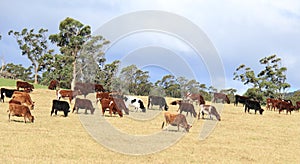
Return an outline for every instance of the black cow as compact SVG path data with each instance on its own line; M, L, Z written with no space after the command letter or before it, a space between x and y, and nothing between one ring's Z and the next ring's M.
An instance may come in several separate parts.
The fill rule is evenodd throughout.
M245 101L251 98L245 96L235 95L235 99L234 106L237 106L239 102L240 103L244 105L243 106L245 105Z
M15 89L11 89L1 88L1 99L4 104L4 100L5 96L9 98L12 98L12 96L14 92L14 91L18 91Z
M258 101L247 99L245 102L245 114L248 110L248 114L250 109L256 110L255 111L255 115L257 111L257 109L262 116L264 110L262 109L260 103Z
M153 105L159 105L159 109L163 110L162 109L163 106L164 108L164 110L167 111L169 107L168 106L166 102L165 98L158 96L148 96L148 110L151 103L151 107L152 109Z
M70 112L69 108L70 109L69 103L65 101L53 100L52 108L51 113L51 117L54 112L56 116L57 115L57 111L62 111L64 112L64 116L67 117L69 112Z

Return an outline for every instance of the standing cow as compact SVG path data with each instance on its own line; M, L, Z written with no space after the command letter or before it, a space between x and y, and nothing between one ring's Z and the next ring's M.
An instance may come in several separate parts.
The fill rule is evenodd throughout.
M146 112L146 109L142 100L139 98L132 96L124 96L123 98L125 102L125 104L127 107L128 109L130 105L131 106L134 107L136 112L139 110L143 111L141 112Z
M148 110L151 103L151 107L152 109L153 105L159 105L159 108L161 111L163 106L164 108L164 110L167 111L169 107L168 106L164 97L156 96L148 96L148 106L147 104Z
M9 111L8 118L10 122L10 116L24 117L24 121L26 124L27 120L28 120L33 123L34 121L34 116L32 116L30 110L27 106L14 103L9 103L9 108L8 113Z
M51 80L49 84L48 89L53 90L57 90L55 89L59 86L59 82L56 80Z
M204 114L206 114L210 116L210 119L212 119L212 115L215 116L218 121L221 121L220 115L219 114L215 107L211 105L206 105L202 104L201 106L200 104L200 110L198 116L198 121L200 118L200 114L202 114L202 118L204 118Z
M75 101L75 102L72 113L76 110L76 113L78 113L79 108L84 109L85 109L85 114L87 114L87 110L90 110L92 115L93 114L94 114L95 109L92 104L91 100L85 99L76 98Z
M178 130L176 131L179 131L179 126L184 128L187 131L185 132L189 132L189 130L192 126L188 124L185 116L181 114L175 113L177 114L173 113L175 114L169 112L165 112L164 114L165 120L166 121L162 123L162 127L160 128L163 128L165 124L167 125L169 124L173 126L177 126Z
M60 111L64 112L64 116L67 117L69 112L70 112L69 108L70 109L69 103L65 101L53 100L51 113L51 117L54 112L56 116L57 114L57 112Z

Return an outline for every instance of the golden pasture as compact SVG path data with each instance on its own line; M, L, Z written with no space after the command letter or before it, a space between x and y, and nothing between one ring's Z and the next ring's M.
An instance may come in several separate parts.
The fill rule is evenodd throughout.
M199 119L194 121L189 133L185 133L182 128L178 133L176 127L167 127L164 132L172 135L185 134L181 139L174 144L165 148L164 150L144 155L132 155L120 153L107 148L95 140L82 124L80 117L98 119L103 119L119 130L127 134L134 135L150 135L162 131L161 126L164 119L162 111L149 120L145 121L137 120L125 115L123 118L115 117L109 117L108 112L104 118L100 113L100 108L98 103L95 115L87 115L83 114L84 110L80 110L79 114L69 113L68 117L62 117L63 113L58 112L58 116L50 116L52 100L56 98L55 91L43 89L36 89L30 94L35 103L35 109L31 112L35 117L35 122L25 124L22 117L12 117L12 121L8 122L8 98L4 103L0 102L0 145L1 163L17 163L21 162L42 163L110 163L198 163L202 162L207 163L300 163L300 113L294 111L291 116L284 113L279 114L273 111L265 111L263 115L244 113L242 105L235 107L231 104L226 104L221 113L221 117L222 121L218 122L209 136L203 140L199 140L199 135L205 122L211 120ZM107 139L107 142L113 142L117 146L120 141L113 136L112 139ZM170 111L176 112L178 106L170 106ZM93 126L99 126L100 129L105 128L101 122ZM134 115L143 117L141 113L130 113ZM147 105L147 97L141 97L144 101ZM168 103L175 99L171 98L167 98ZM87 97L94 98L95 94L91 94ZM71 111L75 101L72 100ZM163 138L156 142L164 142ZM157 112L159 108L153 107L157 110L152 110ZM199 105L195 108L199 111ZM192 116L188 115L189 121ZM94 99L92 103L96 106ZM138 142L134 144L142 144ZM127 149L131 149L130 145Z

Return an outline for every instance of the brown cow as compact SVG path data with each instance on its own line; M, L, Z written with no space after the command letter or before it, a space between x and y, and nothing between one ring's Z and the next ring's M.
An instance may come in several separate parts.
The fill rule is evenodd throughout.
M21 102L14 99L11 99L9 102L9 104L13 103L14 104L22 105L22 103Z
M102 111L103 117L105 112L105 111L108 107L110 116L112 116L112 111L114 114L118 113L120 117L123 117L123 113L122 112L119 108L118 106L112 98L106 99L108 98L103 98L99 101L101 102Z
M230 104L230 101L227 95L223 93L214 93L212 102L217 103L218 100L222 100L221 101L224 105L225 100L227 103L228 104Z
M60 98L64 98L68 97L69 99L70 104L72 100L72 99L76 98L76 96L81 94L81 92L77 90L74 91L70 90L58 90L56 91L57 99L60 100Z
M59 86L59 82L56 80L51 80L49 84L48 89L53 90L57 90L55 89Z
M187 93L184 97L184 99L187 99L189 101L196 101L196 105L198 103L200 104L198 105L205 104L205 101L202 95L201 94Z
M23 91L29 92L33 91L34 87L33 85L28 83L28 82L21 81L17 81L16 84L17 90L19 90L19 88L23 88L25 90Z
M96 105L101 99L105 98L108 99L110 96L110 92L97 92L96 95Z
M179 132L179 126L183 127L186 131L187 132L189 132L189 130L192 126L187 123L186 117L182 114L175 113L173 114L169 112L165 112L164 114L165 120L165 122L162 123L162 128L163 128L166 121L166 127L168 123L169 124L173 126L177 126L178 128L177 132L178 130Z
M90 110L92 115L93 113L94 115L95 108L93 106L91 101L87 99L83 99L77 98L76 97L75 102L72 113L76 110L76 113L78 113L79 108L84 109L85 109L85 114L87 114L87 110Z
M12 94L12 99L18 101L22 103L22 105L25 105L29 107L29 109L33 110L34 108L34 103L31 98L29 94L25 92L23 92L15 91L13 95Z
M280 114L282 110L286 110L286 114L288 114L289 111L291 115L291 110L292 112L295 108L292 104L292 103L284 101L280 101L278 104L279 114Z
M34 116L32 116L30 111L28 107L24 105L14 104L15 103L10 103L9 106L9 110L6 112L9 112L8 116L9 122L11 116L24 117L25 124L27 121L27 119L31 122L33 123L34 121Z

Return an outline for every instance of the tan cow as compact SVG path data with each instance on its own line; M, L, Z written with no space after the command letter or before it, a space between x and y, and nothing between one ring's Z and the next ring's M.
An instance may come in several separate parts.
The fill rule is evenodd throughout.
M12 94L12 98L13 100L21 102L22 105L26 105L29 109L33 110L34 108L34 103L31 98L29 94L25 92L23 92L15 91L13 95Z
M28 107L24 105L14 104L15 103L10 103L9 106L9 110L6 112L9 112L8 117L10 122L10 118L11 116L24 117L25 124L27 121L28 120L33 123L34 121L34 116L32 116L30 111Z

